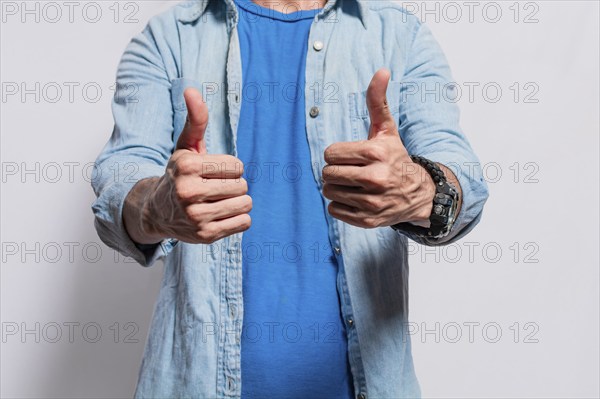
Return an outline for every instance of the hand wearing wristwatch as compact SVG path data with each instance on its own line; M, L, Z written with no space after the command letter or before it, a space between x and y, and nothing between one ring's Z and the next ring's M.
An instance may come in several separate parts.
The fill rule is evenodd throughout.
M431 238L436 239L444 237L449 234L456 219L457 210L459 202L459 195L458 191L454 185L448 182L444 172L432 161L420 156L411 155L411 159L426 169L432 178L436 187L436 192L433 201L429 228L414 225L408 222L399 223L391 226L394 230L413 233L425 238Z

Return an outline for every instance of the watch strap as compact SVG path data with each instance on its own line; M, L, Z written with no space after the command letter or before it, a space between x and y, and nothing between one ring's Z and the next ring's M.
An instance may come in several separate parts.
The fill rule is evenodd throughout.
M444 173L437 164L424 157L415 155L411 155L411 159L416 163L422 166L429 174L432 178L436 188L436 192L434 196L430 218L430 227L417 226L407 222L400 223L390 226L396 230L413 233L425 238L441 238L449 234L454 221L454 216L458 202L458 191L452 184L448 182Z

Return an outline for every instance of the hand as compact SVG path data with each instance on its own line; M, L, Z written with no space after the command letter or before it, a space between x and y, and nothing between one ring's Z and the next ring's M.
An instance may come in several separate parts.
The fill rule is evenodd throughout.
M396 123L389 109L386 97L386 92L390 77L390 72L381 68L373 77L367 92L367 105L371 121L368 139L355 142L341 142L332 144L325 150L324 157L327 164L321 172L324 180L323 195L332 201L327 208L333 217L353 225L366 228L393 225L402 222L410 222L426 226L431 213L435 189L433 180L424 168L412 161L400 138Z
M239 159L230 155L219 155L207 154L204 136L208 121L208 109L199 92L194 89L185 89L184 96L188 111L188 119L166 168L166 173L155 182L142 207L142 224L147 236L162 237L172 237L188 243L201 243L208 244L222 238L248 229L252 223L249 213L252 208L252 198L246 194L248 189L247 182L242 178L243 164Z

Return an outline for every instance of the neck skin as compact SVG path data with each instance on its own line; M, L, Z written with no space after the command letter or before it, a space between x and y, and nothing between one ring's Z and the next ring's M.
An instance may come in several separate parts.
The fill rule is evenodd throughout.
M291 13L303 10L312 10L322 8L326 5L327 0L251 0L256 4L269 9L277 11L283 13Z

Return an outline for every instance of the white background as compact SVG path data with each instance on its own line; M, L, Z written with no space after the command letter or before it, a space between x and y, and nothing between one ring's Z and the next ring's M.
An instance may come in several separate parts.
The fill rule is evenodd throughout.
M484 166L491 194L480 226L460 243L436 250L411 245L411 315L415 364L425 397L599 397L599 260L598 256L599 10L597 1L514 2L476 3L470 15L467 3L412 2L407 5L431 27L445 51L461 92L462 125ZM67 5L57 2L63 16L55 23L56 9L44 8L46 3L2 1L1 40L1 154L2 158L1 229L2 237L1 300L2 322L1 392L3 397L127 397L133 394L143 346L162 273L162 264L145 270L102 245L94 232L91 206L94 196L87 179L92 162L111 133L112 118L109 106L117 63L128 40L142 29L149 17L173 5L173 1L97 2L103 14L95 24L95 7L78 2L70 23ZM39 81L39 103L32 93L22 98L22 88L34 89ZM55 86L62 87L62 95L55 103ZM77 84L70 99L67 81ZM23 14L24 6L40 12ZM96 102L95 86L103 90ZM63 335L55 337L58 325ZM98 326L102 335L95 340ZM8 94L16 86L20 92Z

